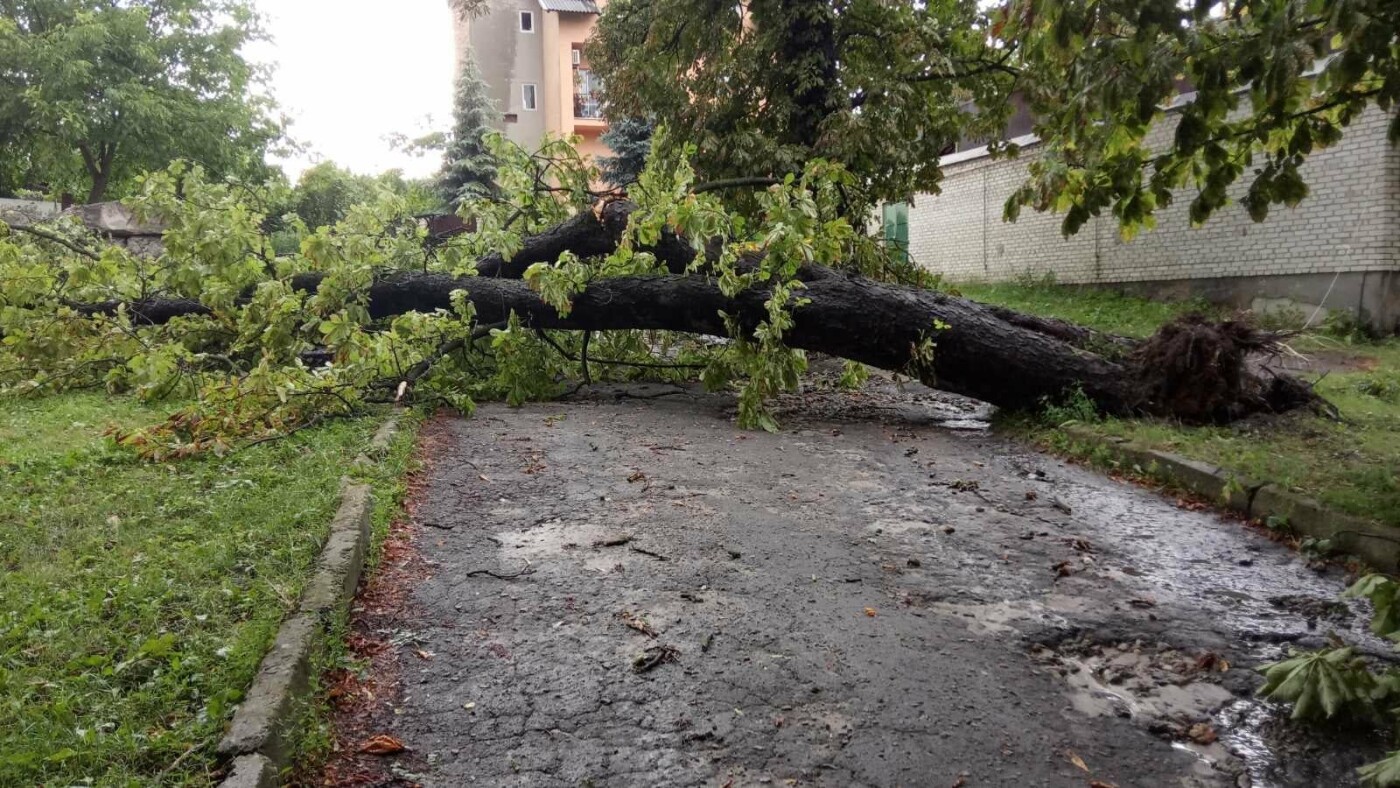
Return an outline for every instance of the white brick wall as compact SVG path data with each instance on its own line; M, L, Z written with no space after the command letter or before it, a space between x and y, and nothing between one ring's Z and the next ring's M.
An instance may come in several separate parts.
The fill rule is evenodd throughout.
M954 281L1000 281L1028 272L1036 275L1051 273L1062 283L1102 283L1294 274L1400 270L1400 151L1384 139L1389 116L1373 107L1352 125L1338 145L1310 156L1302 171L1312 193L1297 208L1275 205L1265 223L1254 223L1237 202L1218 211L1203 227L1191 228L1187 213L1193 193L1179 193L1173 205L1158 214L1158 227L1127 243L1120 240L1116 220L1111 214L1093 219L1068 240L1060 234L1063 215L1023 210L1017 223L1002 222L1003 206L1008 196L1025 180L1027 161L1038 153L1035 146L1023 148L1020 159L995 161L984 157L947 164L941 195L919 195L909 210L910 247L914 260ZM1169 140L1178 116L1173 113L1151 134L1150 140ZM1236 200L1246 192L1252 174L1248 172L1231 190Z

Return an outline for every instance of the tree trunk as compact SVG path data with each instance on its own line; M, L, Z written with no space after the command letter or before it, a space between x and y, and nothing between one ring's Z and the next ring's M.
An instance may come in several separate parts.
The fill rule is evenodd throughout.
M1245 363L1249 353L1267 346L1269 338L1241 324L1187 320L1171 324L1150 341L1136 342L1053 319L1039 318L934 291L883 283L817 265L801 269L803 306L793 310L795 324L784 336L787 344L914 376L932 386L1013 409L1035 409L1079 390L1106 413L1168 416L1190 421L1227 421L1257 412L1282 411L1319 402L1305 383L1285 375L1263 380ZM651 250L672 274L598 279L576 296L566 317L540 299L520 278L530 263L554 261L565 250L584 256L606 254L617 246L632 206L613 200L528 240L511 261L493 255L478 261L479 276L456 278L442 274L397 274L371 285L367 309L376 320L410 312L450 311L452 291L466 290L482 324L505 321L514 311L529 328L583 331L650 329L725 337L727 332L721 313L733 315L748 332L766 318L767 289L752 289L728 298L703 271L686 275L698 255L686 241L668 234ZM195 301L159 298L125 304L134 321L159 325L181 315L207 314L210 309ZM913 351L927 338L936 342L932 365L920 364ZM119 303L71 305L85 314L113 314ZM304 274L293 278L295 288L314 293L322 275Z
M99 173L93 176L92 185L86 199L86 204L94 204L102 201L104 197L109 184L107 173Z
M101 143L97 154L85 143L79 143L79 150L91 181L91 186L87 198L87 204L94 204L102 201L110 184L111 173L116 149L115 144Z

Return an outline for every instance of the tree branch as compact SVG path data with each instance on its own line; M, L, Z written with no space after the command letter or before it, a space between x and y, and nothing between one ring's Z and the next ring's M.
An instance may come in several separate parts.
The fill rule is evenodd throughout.
M72 241L54 233L30 225L16 225L6 223L11 230L28 234L57 244L66 248L75 253L95 261L101 259L99 254L93 250L81 247Z
M720 180L698 184L690 189L691 193L698 194L736 188L743 188L756 186L765 187L782 183L782 179L762 176L749 176Z

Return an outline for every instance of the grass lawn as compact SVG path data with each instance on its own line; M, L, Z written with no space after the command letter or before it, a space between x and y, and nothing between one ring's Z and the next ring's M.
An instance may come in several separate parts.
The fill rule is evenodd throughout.
M158 465L141 462L98 437L105 424L147 424L162 417L164 411L121 398L81 393L34 400L0 400L0 719L0 785L210 785L217 777L214 747L285 613L296 602L336 507L339 480L381 421L376 417L338 422L228 455ZM379 503L378 524L382 528L394 503L412 436L403 435L391 459L370 472Z
M1047 284L999 283L958 285L956 289L963 295L977 301L1000 305L1031 314L1059 318L1108 332L1133 337L1147 337L1163 324L1183 314L1199 312L1209 315L1221 315L1225 312L1219 307L1200 300L1164 302L1121 295L1107 291Z
M1157 420L1106 419L1085 423L1091 429L1218 465L1244 478L1281 484L1338 509L1400 528L1400 338L1376 342L1337 339L1320 333L1296 337L1289 344L1303 355L1326 359L1333 369L1325 374L1305 373L1303 377L1318 380L1317 390L1340 409L1344 421L1340 424L1307 413L1251 421L1226 427L1189 427ZM1040 285L1002 284L960 288L969 297L1034 313L1071 319L1099 329L1135 336L1146 336L1162 322L1202 306L1192 302L1162 303L1108 293ZM1060 450L1087 456L1087 448L1075 446L1062 432L1046 425L1017 419L1006 423Z

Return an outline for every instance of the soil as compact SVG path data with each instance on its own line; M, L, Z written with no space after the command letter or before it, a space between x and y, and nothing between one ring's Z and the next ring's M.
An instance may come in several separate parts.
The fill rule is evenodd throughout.
M413 496L408 534L422 571L398 572L401 594L373 591L375 637L395 659L396 689L342 718L342 754L370 735L390 735L408 749L357 767L327 774L327 783L518 786L1302 786L1355 784L1353 768L1378 756L1385 741L1363 730L1331 741L1297 730L1280 710L1250 697L1260 682L1255 668L1293 644L1314 645L1331 630L1365 643L1366 612L1359 601L1335 602L1346 581L1235 522L1035 452L985 431L985 408L919 387L881 382L858 394L815 392L785 400L780 434L742 432L733 425L733 399L672 387L596 388L584 399L516 409L487 404L471 419L439 418L426 428L432 461Z

